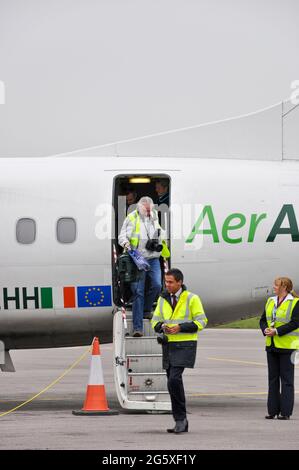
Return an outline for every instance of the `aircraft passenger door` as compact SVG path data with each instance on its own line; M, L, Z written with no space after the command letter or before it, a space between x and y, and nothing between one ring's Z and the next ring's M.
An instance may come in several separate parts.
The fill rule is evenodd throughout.
M137 204L141 197L147 196L152 199L158 212L159 220L165 239L170 250L170 217L169 206L170 208L171 185L170 176L163 174L122 174L114 177L113 194L114 222L112 244L113 286L116 286L114 290L114 303L119 306L120 300L119 284L116 259L123 251L118 242L118 238L126 216L137 208ZM162 275L169 266L170 258L166 261L162 258L160 258Z

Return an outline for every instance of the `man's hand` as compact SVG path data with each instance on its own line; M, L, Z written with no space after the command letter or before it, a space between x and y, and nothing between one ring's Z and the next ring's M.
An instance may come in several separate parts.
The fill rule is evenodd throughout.
M123 249L130 250L131 250L131 246L130 242L125 242L123 246L125 248Z
M164 333L171 334L176 334L180 332L180 327L179 325L176 325L172 326L165 326L164 331L166 332Z
M264 332L266 336L271 337L276 335L276 330L274 328L270 327L271 328L266 328Z

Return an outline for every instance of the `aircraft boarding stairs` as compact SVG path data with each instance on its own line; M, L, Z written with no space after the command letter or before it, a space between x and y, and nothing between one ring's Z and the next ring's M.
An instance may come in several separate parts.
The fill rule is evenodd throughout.
M150 412L159 411L171 411L171 405L167 387L166 373L162 368L162 347L157 341L157 335L151 327L150 320L143 320L144 337L133 337L132 311L128 311L124 314L120 309L114 315L113 333L114 355L114 375L117 394L119 402L124 409L138 410L142 410Z

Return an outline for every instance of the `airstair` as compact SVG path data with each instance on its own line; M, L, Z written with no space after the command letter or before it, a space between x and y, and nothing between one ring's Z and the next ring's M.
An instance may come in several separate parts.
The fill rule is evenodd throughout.
M157 335L151 327L150 320L145 319L143 322L144 336L140 337L132 337L133 330L132 311L117 310L114 316L113 334L114 354L114 375L117 394L120 405L125 409L138 410L142 410L150 412L161 411L171 411L171 406L170 399L167 388L167 380L165 371L162 368L162 347L157 341Z

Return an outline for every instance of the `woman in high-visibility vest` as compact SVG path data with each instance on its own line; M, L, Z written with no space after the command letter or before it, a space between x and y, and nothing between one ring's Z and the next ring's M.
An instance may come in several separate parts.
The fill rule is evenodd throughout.
M266 345L268 368L268 415L265 416L266 419L274 419L277 415L277 419L288 420L292 414L294 403L294 367L296 360L296 352L299 348L299 300L298 296L293 289L293 283L288 277L280 277L275 279L273 289L275 295L267 300L263 314L260 320L260 327L266 339Z

